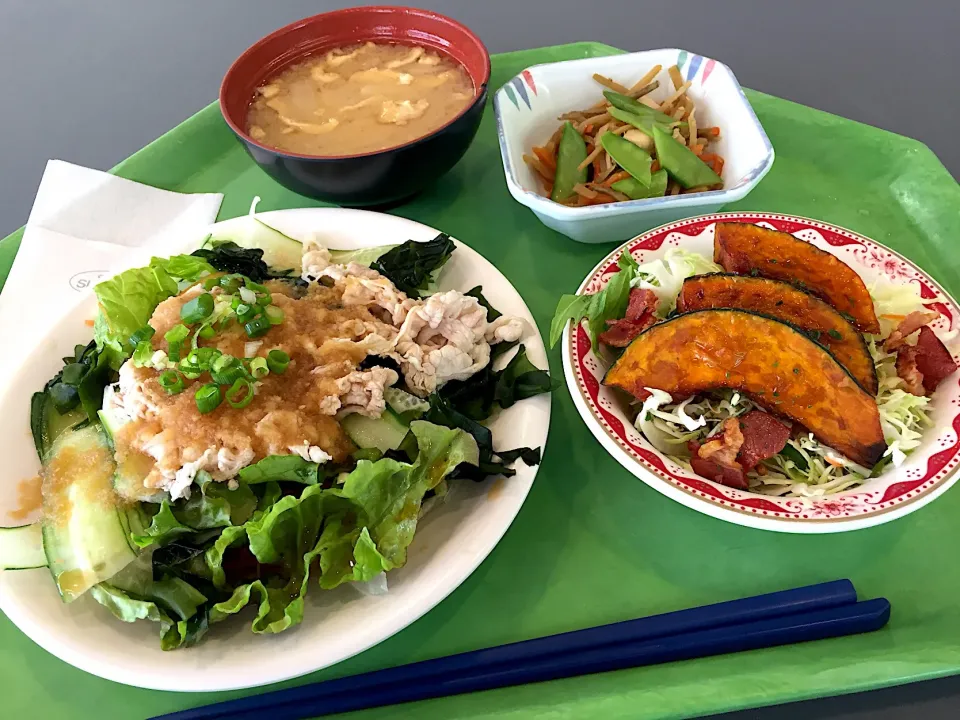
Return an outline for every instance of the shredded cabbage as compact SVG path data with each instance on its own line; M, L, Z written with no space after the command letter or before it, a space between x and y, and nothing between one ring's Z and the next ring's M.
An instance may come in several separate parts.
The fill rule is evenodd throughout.
M639 265L636 270L636 276L631 286L654 291L659 301L657 311L664 316L673 310L684 279L698 274L722 272L721 267L702 255L677 248L670 248L665 253L663 258Z
M904 462L907 453L919 446L923 430L933 425L927 411L929 398L911 394L904 391L895 367L896 354L887 352L874 340L868 340L868 347L875 364L879 382L879 389L877 399L881 425L888 448L883 457L890 457L897 468Z
M885 277L880 276L867 287L874 302L875 312L881 328L880 337L886 338L896 327L902 319L912 312L924 310L924 301L920 294L919 285L913 282L895 283Z
M881 425L888 447L881 462L871 470L858 465L818 441L812 434L789 439L782 453L763 462L764 474L747 473L751 491L769 495L814 498L837 493L859 485L891 463L896 467L902 465L908 454L920 445L923 432L933 424L928 411L929 398L907 393L895 367L896 354L884 350L880 339L887 336L909 312L925 309L916 283L897 284L881 277L869 287L882 330L880 336L866 336L867 344L875 365L879 383L877 399ZM707 396L693 396L675 404L669 394L654 388L645 388L651 395L643 402L634 425L657 450L689 469L687 442L693 440L701 442L720 431L724 421L761 407L734 391L719 391ZM669 249L663 259L640 265L632 285L653 290L660 301L658 312L665 314L673 310L684 278L697 274L721 271L719 267L703 256L677 249Z

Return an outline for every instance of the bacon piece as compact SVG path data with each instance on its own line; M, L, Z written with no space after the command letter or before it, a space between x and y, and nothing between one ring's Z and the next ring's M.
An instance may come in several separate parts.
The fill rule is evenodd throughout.
M690 460L692 471L701 476L727 486L746 490L748 484L744 468L735 460L744 441L737 418L730 418L723 422L723 432L703 444L692 442L687 445L693 454Z
M627 347L639 334L656 322L654 314L658 301L654 291L647 289L633 288L630 292L625 318L607 321L608 329L599 335L599 340L609 346L621 348Z
M618 320L608 321L608 329L599 335L599 341L613 347L625 348L646 329L656 323L656 317L648 311L638 319L634 320L625 318Z
M695 455L690 458L691 467L697 475L729 487L746 490L749 486L743 469L735 463L731 466L722 465L712 460L706 460Z
M658 302L656 294L650 289L633 288L630 292L625 319L633 321L639 320L647 314L652 314L656 309Z
M934 320L939 316L938 313L933 312L915 311L907 315L898 325L884 343L884 349L888 351L892 351L902 346L907 337Z
M947 349L932 330L924 325L920 330L916 346L903 345L898 351L896 366L898 374L904 382L909 392L916 395L931 395L943 380L957 369L957 365Z
M747 472L757 467L759 463L778 454L784 448L791 433L791 429L782 422L766 412L753 410L738 418L743 438L743 442L737 457L739 463Z
M714 460L727 464L735 462L738 453L743 444L744 440L740 424L737 418L728 418L723 424L721 433L706 442L699 448L698 453L701 458Z
M916 359L917 351L915 346L904 345L898 350L896 362L896 369L898 375L904 383L908 393L919 396L926 396L926 391L923 382L924 378L917 366Z
M916 347L916 364L918 369L923 375L923 383L928 395L932 393L944 379L956 370L958 366L947 349L931 328L925 326L921 328Z
M922 326L915 346L903 345L898 350L896 364L897 372L911 394L922 396L930 396L943 380L957 369L957 365L947 349L933 331L928 326Z
M600 333L600 342L613 347L625 347L635 340L637 336L658 321L653 313L657 308L657 297L653 290L643 290L639 288L633 288L630 292L630 298L627 304L627 314L619 320L607 320L607 329Z

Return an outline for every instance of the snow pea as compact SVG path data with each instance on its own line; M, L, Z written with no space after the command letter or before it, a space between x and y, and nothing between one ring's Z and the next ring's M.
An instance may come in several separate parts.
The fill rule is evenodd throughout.
M603 133L600 141L603 148L608 152L615 162L636 179L643 184L651 184L651 170L652 158L646 151L627 140L613 133Z
M574 185L587 182L587 168L579 169L578 167L587 157L586 145L582 137L569 121L564 126L558 148L557 163L551 199L556 202L561 202L568 199L574 195Z
M652 174L650 184L645 184L634 178L627 178L617 182L612 185L612 189L625 194L631 199L641 199L665 196L668 176L666 171L661 169Z
M688 148L679 142L666 130L656 125L653 129L653 135L658 159L662 167L685 188L722 184L722 178L718 175Z
M664 113L649 107L638 101L628 96L609 90L603 93L606 99L610 102L613 107L633 114L645 118L650 118L652 121L667 124L678 124L681 126L686 126L686 122L679 122L672 117Z
M666 125L659 123L650 116L641 116L612 106L608 111L614 119L631 125L645 134L652 138L653 126L657 124L662 124L666 130Z

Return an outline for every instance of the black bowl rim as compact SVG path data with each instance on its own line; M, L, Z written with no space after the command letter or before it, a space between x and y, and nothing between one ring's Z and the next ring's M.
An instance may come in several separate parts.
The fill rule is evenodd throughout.
M439 12L409 7L393 6L361 6L322 13L290 23L255 41L233 62L222 80L218 99L221 115L233 132L243 141L273 155L288 159L331 162L374 157L414 147L442 133L460 120L479 104L486 102L492 69L489 51L477 35L465 25ZM448 122L424 135L402 144L369 152L350 155L313 155L290 152L260 143L235 124L225 109L225 90L227 81L238 62L255 48L268 39L280 35L305 22L325 15L340 14L361 14L384 9L405 11L415 15L440 18L458 27L474 39L483 51L485 64L483 81L477 87L474 102L468 105Z

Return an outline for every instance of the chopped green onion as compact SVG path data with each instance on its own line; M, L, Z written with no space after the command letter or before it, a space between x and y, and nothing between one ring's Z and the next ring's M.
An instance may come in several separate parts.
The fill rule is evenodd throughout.
M186 303L181 307L180 314L181 320L188 324L195 324L204 320L212 314L214 307L214 301L213 296L209 293L203 293L192 299Z
M181 342L189 337L190 331L184 324L176 324L163 336L168 343Z
M202 284L203 288L208 291L212 290L215 287L219 286L220 282L220 277L210 277L205 280Z
M270 329L272 324L269 318L265 314L260 314L251 320L245 323L244 327L246 332L249 337L259 337L265 335Z
M256 310L251 306L242 302L236 309L236 316L241 323L245 323L252 319L256 315Z
M176 362L180 360L181 354L182 341L172 341L168 343L168 356L171 361Z
M209 370L212 364L224 354L221 351L215 348L198 348L195 352L197 359L197 365L203 370Z
M209 383L201 386L195 393L195 401L200 412L205 414L211 412L217 408L222 401L222 396L220 388L217 384Z
M177 394L184 390L185 384L182 376L176 370L170 369L165 369L159 376L158 381L161 387L170 395Z
M258 295L257 302L261 307L265 307L269 306L272 302L272 293L267 293L263 295Z
M221 355L211 362L209 369L212 378L217 384L224 385L228 385L245 376L245 369L239 359L229 355Z
M226 354L221 354L212 360L209 369L214 372L220 372L226 369L233 364L236 359L232 355Z
M203 373L203 368L200 367L198 350L194 349L178 363L178 368L188 379L193 380L198 378Z
M239 295L243 302L250 305L256 304L256 293L252 290L247 287L241 287L239 290Z
M225 395L228 402L234 409L241 409L249 405L253 399L255 392L254 385L246 379L240 378L235 381L228 390Z
M269 374L269 369L267 359L260 357L255 357L250 362L250 371L254 379L261 379Z
M177 368L188 380L195 380L200 378L203 372L197 367L183 360L178 363Z
M142 367L148 363L154 353L153 347L149 341L143 340L137 344L136 348L133 354L133 362L136 367Z
M242 276L235 274L231 274L220 277L220 286L228 293L234 293L241 285L243 281Z
M267 364L270 371L276 374L283 374L286 370L290 362L290 358L288 354L281 350L275 349L270 351L267 356Z
M131 347L136 348L141 341L150 340L155 333L154 328L149 325L145 325L133 333L130 337L128 341Z
M278 325L283 322L285 315L284 311L280 308L276 306L271 305L266 307L264 311L271 325Z
M209 339L213 338L216 334L216 332L212 326L208 325L203 325L200 329L197 334L200 338L205 339Z
M269 293L269 289L265 286L261 284L255 282L247 278L245 284L247 289L249 289L257 293Z

